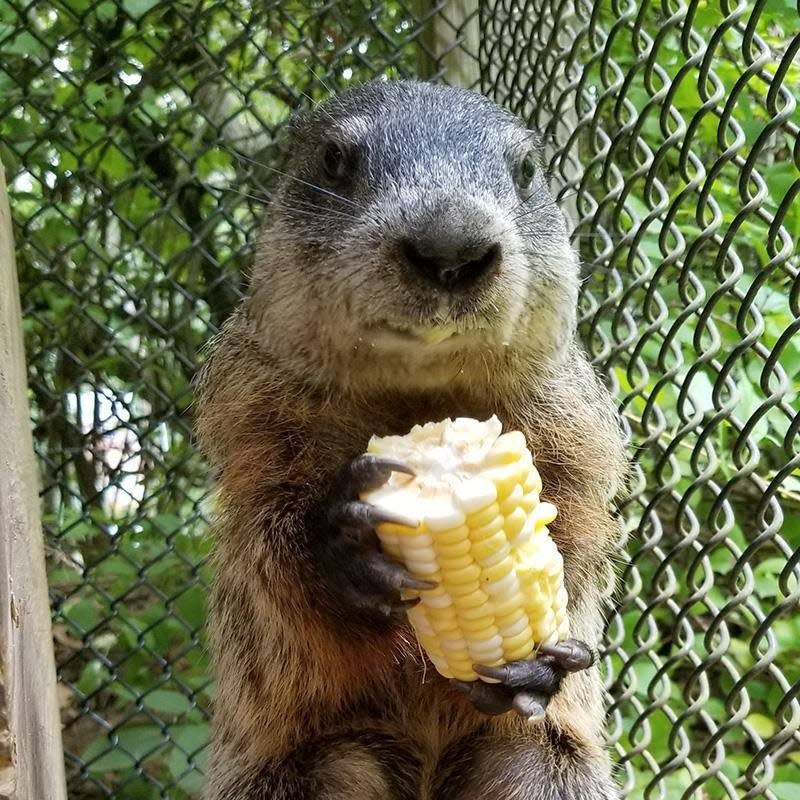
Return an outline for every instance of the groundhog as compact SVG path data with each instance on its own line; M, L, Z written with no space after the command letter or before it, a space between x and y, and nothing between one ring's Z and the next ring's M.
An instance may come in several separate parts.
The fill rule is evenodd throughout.
M547 190L538 139L521 121L475 92L417 82L378 82L336 96L290 122L288 158L266 216L247 296L215 340L198 382L198 437L217 474L215 577L211 602L211 627L217 688L205 800L513 800L607 800L620 797L604 744L604 712L597 656L620 526L610 506L622 485L627 463L612 401L574 340L580 269L561 212ZM551 532L564 558L572 640L546 648L534 659L496 669L497 683L458 684L439 675L425 659L407 622L401 591L415 580L381 553L375 536L376 508L357 500L362 489L378 486L403 465L363 456L370 435L404 434L415 424L461 416L485 420L492 415L526 436L545 485L541 495L560 508Z

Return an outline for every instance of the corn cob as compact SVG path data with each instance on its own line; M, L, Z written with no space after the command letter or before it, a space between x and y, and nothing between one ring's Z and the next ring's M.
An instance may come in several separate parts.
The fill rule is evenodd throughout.
M554 505L540 501L541 481L522 433L516 431L502 434L502 424L495 416L484 422L464 417L415 427L405 436L371 437L367 452L404 462L416 472L415 477L395 472L383 486L362 494L362 499L392 514L402 524L381 523L376 530L385 553L402 563L414 577L438 583L436 589L403 593L407 599L419 595L422 601L408 612L409 619L432 663L443 676L468 681L479 678L472 664L497 665L531 656L538 643L559 641L569 635L562 558L546 527L558 513Z

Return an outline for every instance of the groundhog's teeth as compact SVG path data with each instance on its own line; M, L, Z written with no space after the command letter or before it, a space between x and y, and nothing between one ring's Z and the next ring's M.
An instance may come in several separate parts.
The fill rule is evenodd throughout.
M415 333L420 338L427 343L432 344L440 343L458 333L458 329L456 325L450 324L448 325L442 325L432 328L424 328L416 329Z
M567 594L563 584L563 561L546 528L558 513L554 505L539 500L542 484L521 432L502 433L500 421L494 417L484 422L465 417L416 427L406 436L373 437L367 451L402 461L415 471L415 478L395 472L385 485L363 495L363 499L409 522L408 526L387 523L378 526L378 535L387 554L402 561L413 576L438 582L436 589L407 593L408 597L421 596L421 603L409 612L409 619L434 666L442 675L463 680L477 680L472 664L493 665L530 656L538 642L555 642L568 636Z

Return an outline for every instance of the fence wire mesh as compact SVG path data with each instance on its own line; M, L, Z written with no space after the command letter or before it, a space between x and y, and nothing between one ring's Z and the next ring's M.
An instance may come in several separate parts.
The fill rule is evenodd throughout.
M8 172L24 307L35 436L39 453L70 797L75 798L193 798L200 794L212 687L202 635L208 580L208 477L191 444L190 385L204 343L236 303L280 149L279 129L292 110L337 88L379 75L470 80L544 132L553 185L572 217L585 268L581 329L589 350L616 393L636 451L636 479L624 507L630 535L617 608L609 617L606 659L610 738L628 798L800 798L800 621L797 610L800 551L800 257L800 114L800 9L788 1L506 0L494 3L203 2L144 0L0 0L0 156Z
M637 450L637 481L626 508L634 534L618 612L608 624L611 734L631 797L791 798L800 786L797 577L800 542L798 518L800 285L797 249L800 218L800 147L797 102L800 92L800 8L788 3L597 3L590 5L541 0L522 8L501 4L484 47L497 72L490 86L497 97L550 135L552 168L566 200L572 195L577 239L589 269L583 295L583 329L589 349L613 382Z

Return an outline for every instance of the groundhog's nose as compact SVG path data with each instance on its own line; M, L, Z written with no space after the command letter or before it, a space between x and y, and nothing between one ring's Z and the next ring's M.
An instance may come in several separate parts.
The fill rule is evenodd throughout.
M447 289L464 288L496 267L500 260L501 247L499 243L491 241L460 240L448 237L428 238L403 237L399 242L399 251L406 264L419 274Z

